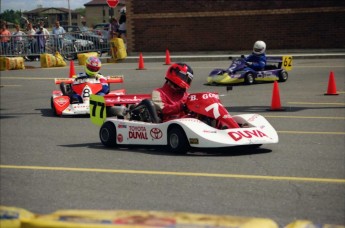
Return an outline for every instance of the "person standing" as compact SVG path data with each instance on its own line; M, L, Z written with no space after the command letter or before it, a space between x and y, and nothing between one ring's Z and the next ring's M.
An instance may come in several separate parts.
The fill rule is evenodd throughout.
M58 21L56 21L52 31L52 33L54 36L54 45L59 52L61 52L63 44L63 36L66 32L63 27L60 26L60 22Z
M28 38L30 50L31 52L31 54L37 53L37 42L35 38L36 31L33 28L33 27L32 23L28 23L27 26L27 28L26 33Z
M124 10L121 14L121 15L119 19L119 27L118 29L119 37L123 39L123 40L126 45L126 14Z
M46 36L44 35L43 26L40 26L36 33L37 42L38 48L39 53L43 53L45 52L46 40Z
M23 36L25 36L25 33L24 32L20 30L20 28L19 24L15 24L15 27L16 31L12 33L13 40L14 44L13 42L14 51L19 54L21 54L22 51L24 51L24 50L20 50L20 45L23 41Z
M123 11L123 13L121 13L121 15L119 19L119 25L118 32L120 37L125 36L126 36L126 15Z
M2 24L0 32L1 49L1 53L3 54L4 53L6 54L8 52L9 42L11 37L11 33L10 32L7 28L7 26L4 22L4 24Z
M118 36L118 32L119 26L118 22L115 18L111 18L110 21L109 27L108 36L109 41L114 38L117 38Z
M42 26L42 30L45 40L48 40L50 35L49 31L44 27L44 21L40 21L39 26L40 29Z
M86 31L90 30L89 29L86 23L86 21L82 21L81 24L82 22L82 27L81 25L82 29L81 31L84 31L82 32Z

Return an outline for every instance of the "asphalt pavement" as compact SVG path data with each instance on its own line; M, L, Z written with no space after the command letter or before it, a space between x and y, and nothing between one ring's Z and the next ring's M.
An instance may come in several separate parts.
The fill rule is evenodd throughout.
M108 149L103 147L99 139L99 128L91 124L87 117L54 117L50 105L50 97L55 86L54 78L67 77L70 67L40 68L40 61L26 62L24 66L36 66L26 70L1 71L0 140L0 175L1 191L0 204L23 208L38 214L46 214L62 209L112 210L116 209L173 211L266 218L274 220L282 227L296 220L306 220L321 224L345 224L344 184L345 180L344 133L344 77L345 73L344 51L290 52L270 52L266 54L286 55L291 53L296 60L287 81L279 84L281 102L285 112L269 112L273 83L262 83L250 86L236 85L230 92L223 86L205 86L206 78L211 69L229 65L229 55L239 56L244 53L196 53L207 57L211 60L190 63L196 76L189 91L193 93L208 91L219 92L223 105L233 114L256 113L265 116L279 134L279 143L252 150L200 151L182 156L177 156L159 148L128 148ZM125 83L118 85L129 93L145 93L162 85L168 66L164 65L165 57L164 53L143 53L146 70L137 70L138 53L131 53L127 60L134 59L132 63L103 64L102 75L125 75ZM325 96L330 70L335 73L339 96ZM193 61L187 53L171 53L171 61L177 61L180 54L185 62ZM212 61L211 56L224 54L223 61ZM83 67L76 64L76 72L83 72ZM155 62L149 63L150 56L154 57Z

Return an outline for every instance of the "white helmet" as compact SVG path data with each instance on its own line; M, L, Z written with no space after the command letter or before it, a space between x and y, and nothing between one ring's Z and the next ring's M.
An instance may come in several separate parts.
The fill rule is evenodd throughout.
M253 47L253 52L256 54L260 54L264 53L266 49L266 45L265 42L261 41L256 41Z

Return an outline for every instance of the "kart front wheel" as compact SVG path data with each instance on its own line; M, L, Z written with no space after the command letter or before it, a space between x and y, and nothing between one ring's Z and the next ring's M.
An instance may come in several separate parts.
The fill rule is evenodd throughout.
M253 73L247 73L245 76L245 81L244 81L246 85L250 85L254 83L254 77Z
M187 153L190 146L188 140L184 131L179 127L174 127L168 131L168 145L171 152L178 154L185 154Z
M56 117L57 115L54 103L54 99L55 98L51 97L51 108L53 112L53 113Z
M279 77L279 82L283 82L287 81L288 77L288 75L287 71L283 70L284 71L281 71L278 77Z
M100 131L99 133L100 139L103 145L107 147L115 147L117 146L116 137L116 130L114 124L110 122L105 122L100 129Z

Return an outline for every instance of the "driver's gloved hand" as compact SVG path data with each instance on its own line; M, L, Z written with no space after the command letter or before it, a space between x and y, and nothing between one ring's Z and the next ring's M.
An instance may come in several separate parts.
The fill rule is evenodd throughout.
M182 109L185 113L189 113L190 111L187 106L186 104L182 104Z

